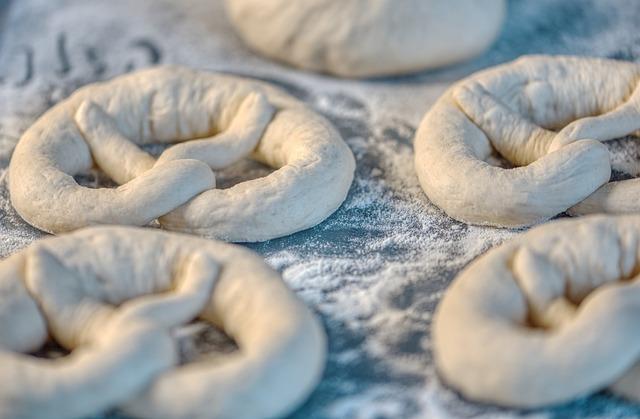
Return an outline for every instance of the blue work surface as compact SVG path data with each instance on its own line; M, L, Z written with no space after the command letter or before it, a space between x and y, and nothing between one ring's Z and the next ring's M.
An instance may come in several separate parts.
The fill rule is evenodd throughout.
M430 203L419 186L413 168L412 135L422 116L448 85L474 71L531 53L574 54L636 60L640 57L640 0L522 0L510 2L509 16L502 35L490 51L470 63L408 77L361 81L343 80L297 71L260 58L245 48L226 21L221 0L103 0L0 0L0 256L7 256L44 235L23 222L9 204L5 173L12 151L22 132L44 111L82 85L153 64L175 63L257 77L276 83L330 119L337 126L357 158L357 174L346 202L336 213L317 227L291 236L248 246L262 254L299 296L321 316L329 337L330 351L325 376L316 391L293 417L300 418L518 417L640 417L640 407L603 393L548 410L526 412L507 410L467 402L440 382L435 372L431 354L430 325L434 309L449 283L466 264L487 250L519 232L470 226L452 220ZM197 329L190 346L195 352L228 350L228 345L216 331ZM227 184L264 174L266 169L244 162L219 174ZM623 171L638 155L636 147L617 144L613 162Z

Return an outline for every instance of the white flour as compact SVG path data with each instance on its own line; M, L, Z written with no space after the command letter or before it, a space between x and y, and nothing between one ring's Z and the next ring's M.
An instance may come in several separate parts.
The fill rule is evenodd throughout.
M322 316L330 338L330 357L324 379L307 404L293 416L301 418L500 417L621 417L640 414L639 408L602 394L554 409L530 413L507 411L465 402L439 382L432 368L429 331L432 314L446 286L469 261L518 232L468 226L451 220L429 202L419 186L413 168L412 135L423 114L451 82L475 70L517 57L524 53L577 53L633 59L640 58L640 34L635 26L640 19L640 5L634 0L568 0L512 1L509 21L500 40L490 52L470 63L449 69L391 80L347 81L295 71L264 60L245 49L226 21L220 0L102 0L14 0L0 37L0 256L7 256L44 235L24 223L10 206L4 177L12 149L21 134L39 114L83 84L154 63L175 63L260 77L277 83L334 121L356 156L358 165L356 179L346 202L338 212L316 228L285 238L249 246L264 255L269 264L280 270L291 288ZM185 359L199 358L201 350L233 350L217 333L191 325L183 334L197 336L182 343ZM620 142L612 145L615 168L637 175L638 147ZM240 164L222 173L225 184L265 174L265 170L250 164Z

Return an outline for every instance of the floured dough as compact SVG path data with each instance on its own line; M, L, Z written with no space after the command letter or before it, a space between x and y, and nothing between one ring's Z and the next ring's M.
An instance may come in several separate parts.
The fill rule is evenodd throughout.
M336 210L344 200L352 181L355 164L352 153L329 122L290 96L266 84L234 77L176 67L159 67L141 71L84 87L45 113L21 138L13 154L10 166L10 189L12 205L27 222L45 231L59 233L95 224L145 225L158 218L164 228L232 241L262 241L290 234L316 225ZM226 167L251 153L251 157L277 170L265 177L240 183L228 189L215 189L214 170ZM95 164L120 187L93 189L78 185L72 176L88 171ZM176 144L166 149L157 160L138 146L152 143Z
M63 236L43 240L0 263L0 418L51 418L82 417L116 407L138 418L240 418L281 417L300 404L314 388L323 371L326 352L326 338L318 321L261 259L246 249L214 241L149 229L125 227L94 227ZM239 350L214 361L202 361L179 366L171 329L197 316L218 326L237 342ZM73 353L57 360L39 359L23 354L37 349L46 341L48 331L54 339Z
M248 45L263 54L301 68L348 77L365 77L398 74L447 65L473 57L487 48L498 35L506 13L506 2L502 0L307 0L301 1L279 0L226 0L228 15L239 34Z
M508 227L530 225L549 218L566 210L575 215L600 212L625 213L640 211L640 180L628 180L609 183L611 168L608 150L600 142L636 133L640 128L640 64L603 59L560 56L527 56L510 63L477 73L451 87L436 103L423 119L415 138L415 166L421 185L430 199L452 217L465 222ZM493 162L496 153L516 168L497 167Z
M592 216L579 219L555 222L536 228L489 252L472 263L453 281L437 309L432 330L436 365L442 378L465 396L473 400L509 406L532 408L563 402L607 388L620 395L640 402L640 335L638 331L638 309L640 305L640 216Z

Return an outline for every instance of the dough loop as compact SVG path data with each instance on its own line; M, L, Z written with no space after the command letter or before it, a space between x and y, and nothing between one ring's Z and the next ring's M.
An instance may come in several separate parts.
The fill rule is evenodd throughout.
M440 98L423 119L415 139L415 166L421 184L429 199L453 218L469 223L509 227L526 226L545 220L567 210L573 215L593 213L632 213L640 211L640 179L609 182L611 170L608 149L600 142L635 134L640 128L640 65L634 63L592 58L539 56L527 56L510 63L480 72L454 85ZM490 163L496 152L516 168L503 168Z
M42 240L0 263L0 418L46 418L83 417L116 407L136 417L159 418L247 418L283 416L303 402L321 378L326 354L326 339L320 324L311 313L286 287L277 274L252 252L229 244L161 231L128 227L93 227L67 235ZM240 349L221 358L177 366L178 356L171 329L191 320L197 316L216 325L235 340ZM25 354L37 349L46 341L48 333L72 354L60 359L39 359Z
M232 23L242 38L250 47L267 56L301 68L346 77L371 77L407 73L444 66L468 59L487 49L499 34L506 12L506 0L306 0L302 1L280 0L226 0L227 12Z
M10 188L12 205L27 222L47 232L59 233L97 224L145 225L156 219L167 229L238 242L266 240L290 234L316 225L336 210L344 200L352 181L355 164L352 153L330 123L287 94L265 84L235 77L172 67L158 67L119 77L113 80L84 87L48 111L23 135L14 152L10 166ZM221 169L251 154L252 158L278 170L265 177L240 183L228 189L215 189L214 170ZM93 189L78 185L73 176L87 171L96 164L120 187ZM173 144L156 159L139 147L151 143Z
M446 292L436 312L432 331L436 365L441 376L446 382L472 400L517 407L533 408L563 402L607 388L625 397L640 401L640 334L637 329L640 303L640 216L591 216L582 219L557 221L534 229L478 258L460 274Z

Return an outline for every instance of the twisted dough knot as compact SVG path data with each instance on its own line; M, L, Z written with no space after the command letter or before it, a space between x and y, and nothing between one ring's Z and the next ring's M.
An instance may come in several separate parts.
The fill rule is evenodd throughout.
M275 272L251 251L223 243L154 230L123 227L94 227L63 236L43 240L0 263L0 418L45 418L82 417L118 406L136 417L163 418L215 418L282 417L303 401L315 386L323 370L326 350L325 336L319 323L310 312L286 287ZM218 326L236 341L240 349L224 358L176 367L177 357L171 329L197 316ZM48 334L73 353L65 358L54 360L37 359L20 354L35 350L44 343Z
M261 241L285 235L314 226L338 208L345 198L352 180L355 165L353 155L334 128L324 119L290 96L263 83L176 67L159 67L119 77L113 80L84 87L46 113L23 135L14 152L10 167L11 200L18 213L29 223L47 232L60 233L95 224L145 225L157 219L164 228L232 241ZM222 169L248 155L278 170L265 177L244 182L225 190L215 189L214 170ZM72 176L89 170L94 165L103 170L120 187L95 189L79 186ZM156 159L138 146L152 143L176 144L168 148Z
M608 150L601 142L636 133L640 128L640 65L612 60L570 57L530 56L473 75L450 88L425 116L416 135L416 170L422 186L429 198L452 217L468 223L513 227L533 224L568 210L573 215L592 213L627 213L640 211L640 180L628 180L609 183L611 168ZM517 168L501 168L488 163L495 151Z
M606 388L625 397L640 401L640 336L635 332L640 308L640 218L636 216L605 217L593 216L578 220L564 220L539 227L489 252L472 263L454 280L437 309L433 326L434 352L437 368L443 379L470 399L518 407L537 407L562 402Z

